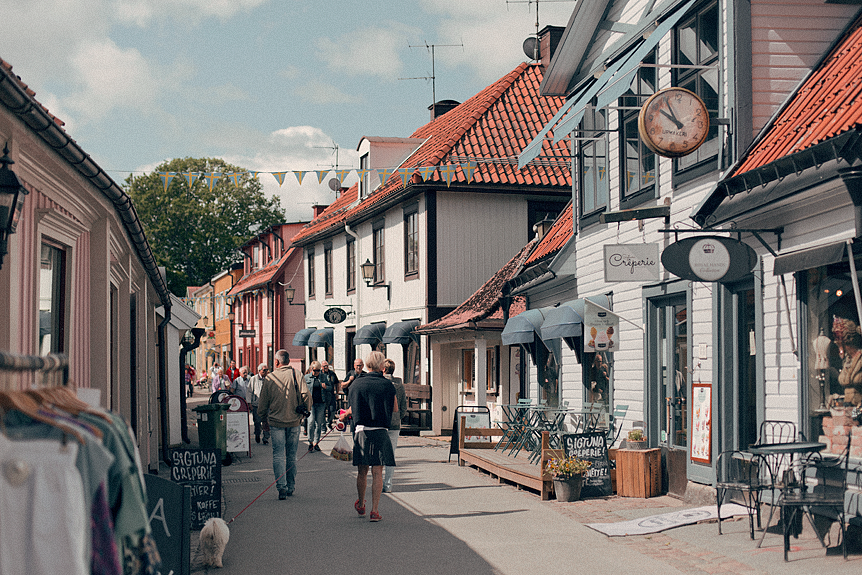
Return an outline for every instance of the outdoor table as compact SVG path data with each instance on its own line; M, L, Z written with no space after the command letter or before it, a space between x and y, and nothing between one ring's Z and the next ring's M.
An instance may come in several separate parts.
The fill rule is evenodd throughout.
M819 452L826 448L827 444L816 442L789 442L787 443L757 444L749 446L747 452L752 454L761 457L770 476L771 488L773 495L779 475L783 472L788 473L788 480L783 482L782 488L786 488L792 483L791 479L792 469L789 465L787 469L781 469L782 463L789 457L791 466L794 458ZM761 547L774 512L775 506L773 501L770 508L770 513L757 546Z
M500 406L504 416L504 421L500 423L500 427L504 429L505 433L500 439L495 449L504 451L508 448L513 453L515 449L523 440L523 436L526 431L526 426L530 413L529 409L532 405L525 401L520 401L515 404L505 404Z
M543 431L548 431L551 439L559 444L559 432L562 431L565 418L569 411L563 408L545 407L541 406L532 409L533 413L531 420L528 424L528 428L530 436L529 441L529 446L531 453L530 460L534 461L541 457L541 439ZM551 444L551 448L560 448L563 446Z

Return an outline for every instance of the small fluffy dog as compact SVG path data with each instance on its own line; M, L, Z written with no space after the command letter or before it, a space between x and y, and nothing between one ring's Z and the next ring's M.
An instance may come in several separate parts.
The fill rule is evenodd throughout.
M207 520L199 535L199 549L203 556L203 561L204 565L216 567L223 567L222 562L222 557L230 536L228 525L223 519L214 517Z

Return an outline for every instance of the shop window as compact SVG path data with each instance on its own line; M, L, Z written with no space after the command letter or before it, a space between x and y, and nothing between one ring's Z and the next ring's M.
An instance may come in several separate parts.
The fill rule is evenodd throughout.
M591 216L597 220L599 213L607 209L609 194L609 185L607 157L606 120L604 111L589 109L585 112L582 123L578 146L578 169L580 184L580 216L587 219Z
M307 250L308 272L308 297L312 299L315 295L315 277L314 252L313 248Z
M463 393L473 393L475 374L474 349L462 349L462 373L461 377Z
M39 282L39 348L42 355L50 353L60 353L65 352L67 275L67 256L66 249L59 245L43 242L41 246L41 256Z
M418 230L418 213L415 208L411 211L405 211L404 216L404 255L405 275L414 275L418 273L419 269L419 253Z
M412 383L417 384L421 383L421 367L420 346L418 342L411 340L407 346L403 346L404 356L404 383Z
M380 220L374 224L372 237L373 245L374 282L374 284L379 284L385 282L385 253L384 230L384 221Z
M584 353L582 357L582 370L585 393L584 399L585 403L600 404L604 406L606 411L610 412L611 376L611 370L609 360L610 354L603 352L597 352L593 353Z
M324 269L325 291L325 295L332 296L333 292L333 275L332 260L333 254L331 242L327 242L324 246Z
M539 401L553 407L558 407L560 403L560 385L562 373L560 358L562 357L561 342L560 338L544 342L545 345L537 344L537 353L539 372Z
M691 171L691 178L717 169L717 158L720 145L717 126L715 121L718 116L719 102L719 11L717 2L709 2L692 11L692 15L677 26L674 32L674 64L682 67L674 69L674 85L690 90L699 96L705 103L710 115L710 128L706 140L698 150L686 156L675 160L675 173Z
M640 107L656 90L656 68L652 66L655 62L655 54L651 53L642 61L647 66L642 66L636 74L628 91L620 99L620 129L622 133L621 174L621 207L628 207L656 198L656 178L657 156L643 142L638 133L638 119Z
M486 387L487 393L495 395L498 393L499 385L499 346L486 348Z
M355 239L348 237L346 244L347 263L346 276L346 289L348 293L356 290L356 244Z

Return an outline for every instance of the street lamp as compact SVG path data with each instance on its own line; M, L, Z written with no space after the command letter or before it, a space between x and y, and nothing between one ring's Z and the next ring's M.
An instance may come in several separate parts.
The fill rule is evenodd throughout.
M9 158L8 143L4 146L3 155L0 159L0 193L0 267L2 267L3 258L8 252L8 239L10 235L16 232L25 197L29 193L23 186L16 175L9 167L14 161Z
M365 263L361 264L361 270L363 279L368 287L370 287L374 281L375 269L375 264L366 259Z
M235 313L233 309L234 301L232 300L229 305L230 307L227 316L229 320L230 338L230 349L229 354L230 360L235 360L234 355L234 327Z

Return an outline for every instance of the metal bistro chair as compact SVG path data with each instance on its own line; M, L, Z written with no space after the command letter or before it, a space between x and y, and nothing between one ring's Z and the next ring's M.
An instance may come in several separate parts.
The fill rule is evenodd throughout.
M532 403L532 399L519 399L516 404L504 406L504 409L508 416L509 421L506 424L506 434L502 436L495 449L502 451L509 449L512 456L516 454L515 449L520 450L519 444L523 442L528 425Z
M778 504L781 509L784 544L784 561L788 560L791 532L794 528L794 520L799 512L805 513L821 544L826 547L826 536L833 521L838 521L840 529L843 558L847 560L845 499L849 463L850 433L848 426L848 435L839 437L846 438L847 443L839 457L824 458L819 454L801 462L799 469L799 475L795 483L786 486L779 499ZM814 515L826 518L828 522L826 527L815 524ZM814 484L811 489L806 481L813 478Z
M769 492L770 511L766 523L768 528L775 510L778 497L784 487L784 470L790 468L792 461L792 454L774 454L763 457L760 461L762 467L760 495L759 502L763 501L763 491ZM778 420L764 420L760 425L757 445L788 443L794 442L798 440L796 424L792 421ZM758 544L758 549L762 544L766 535L765 528ZM760 516L758 508L758 528L760 528Z
M721 507L733 492L739 492L742 501L748 512L750 538L754 540L754 516L756 515L758 528L760 528L760 504L761 492L772 485L764 481L761 474L766 472L762 467L760 457L743 451L735 450L721 452L716 460L715 474L716 480L715 484L719 534L722 535L722 526Z
M610 449L618 440L622 432L623 422L626 416L628 408L628 405L615 405L613 412L610 416L607 429L607 447Z

